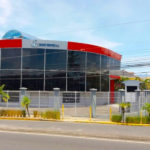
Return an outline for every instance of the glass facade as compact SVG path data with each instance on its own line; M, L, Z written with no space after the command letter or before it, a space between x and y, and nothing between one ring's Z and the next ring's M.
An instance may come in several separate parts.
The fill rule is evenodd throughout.
M19 90L20 87L26 87L30 90L53 90L53 88L57 87L64 91L88 91L92 88L96 88L99 91L109 91L109 70L120 70L120 61L114 59L107 56L102 55L88 52L75 51L67 50L45 49L33 48L2 48L0 51L0 84L6 84L6 89L11 90Z

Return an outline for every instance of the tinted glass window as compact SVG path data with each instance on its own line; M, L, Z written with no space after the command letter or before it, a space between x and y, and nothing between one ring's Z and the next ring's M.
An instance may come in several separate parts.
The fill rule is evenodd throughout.
M81 72L68 72L68 91L85 91L85 73Z
M23 70L22 75L22 79L23 77L22 82L22 86L28 88L28 90L43 90L43 85L44 81L43 77L44 79L44 72L42 71L38 71L32 70L28 71L30 70Z
M108 58L110 57L106 58L110 61L107 62L109 63L108 68L110 70L114 70L115 68L115 63L113 58Z
M20 69L21 67L21 49L16 49L10 48L12 49L1 49L1 68L4 69Z
M45 89L48 90L53 90L53 88L61 88L59 89L65 91L66 89L66 72L60 72L50 71L46 71L45 76L46 74L46 85Z
M108 70L109 68L109 60L107 56L101 55L101 71L104 72Z
M116 66L115 69L118 70L120 70L120 61L116 60L115 59L116 64L115 62Z
M87 53L87 65L86 69L87 67L87 72L99 72L100 70L100 55L92 53Z
M44 68L44 49L23 49L23 69L39 69L43 70Z
M85 70L85 52L72 51L68 51L68 70L71 71L81 71Z
M88 73L86 76L86 85L87 87L86 88L88 92L91 88L96 88L99 92L100 90L100 74L92 73Z
M1 84L5 84L5 89L8 90L19 90L20 86L20 82L21 72L20 70L0 70L0 74Z
M101 91L109 91L109 75L107 74L102 74L101 77Z
M46 70L56 70L54 71L60 70L58 71L62 70L65 71L66 69L66 50L48 50L47 48L46 53Z

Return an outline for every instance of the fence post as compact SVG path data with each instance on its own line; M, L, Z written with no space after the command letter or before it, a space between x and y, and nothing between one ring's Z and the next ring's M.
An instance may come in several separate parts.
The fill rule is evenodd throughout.
M135 90L136 94L136 100L138 104L138 109L137 107L139 115L140 115L141 106L140 101L140 90Z
M110 106L109 113L109 119L111 122L112 118L111 120L112 116L112 108Z
M7 101L7 109L8 107L8 99ZM7 96L9 92L7 90Z
M26 92L27 88L23 87L21 87L20 89L19 102L21 107L21 103L23 96L26 96Z
M50 98L50 92L48 95L49 102L49 106L47 107L50 107L50 101L51 103Z
M150 103L150 99L149 94L150 96L150 90L143 90L144 94L144 103L143 101L142 106L146 103ZM144 115L146 115L146 110L142 111L144 112Z
M60 111L60 97L59 96L60 92L60 88L53 88L54 94L54 110L59 111Z
M91 122L92 114L92 109L90 105L89 110L89 114L90 120Z
M123 102L125 102L125 90L123 89L119 89L121 101L120 100L121 104Z
M64 119L64 104L62 104L62 119Z
M123 102L125 102L125 90L123 89L119 89L120 95L120 97L119 104ZM121 112L121 108L119 106L119 112Z
M40 101L41 99L40 94L40 90L39 93L39 109L40 107Z
M95 88L91 89L90 88L91 94L91 102L92 114L92 118L96 117L96 93L97 89L93 89Z
M110 94L111 94L108 90L108 106L110 103Z
M140 114L140 124L142 124L142 119L143 121L142 117L143 119L143 113L141 109Z
M76 114L76 98L77 94L76 96L76 90L75 93L75 116Z

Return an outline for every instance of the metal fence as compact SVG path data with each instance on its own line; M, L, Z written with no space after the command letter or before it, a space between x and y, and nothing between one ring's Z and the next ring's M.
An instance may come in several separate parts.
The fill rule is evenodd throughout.
M61 91L59 95L59 99L60 111L63 103L65 109L64 110L65 117L89 117L89 108L91 104L91 92L87 92L69 91L67 92ZM113 112L117 112L119 111L117 103L119 102L120 98L120 92L116 92L112 94L113 93L107 92L97 92L96 95L96 117L99 117L104 119L109 118L109 109L111 105L113 109ZM33 110L38 110L42 111L46 109L53 109L55 104L55 99L54 92L52 91L27 91L26 94L31 100L30 109ZM9 101L5 103L1 98L0 104L0 108L1 107L9 109L16 108L21 108L20 95L20 91L4 91L7 92L10 96L10 97ZM113 103L115 104L110 104L110 99L113 99Z
M120 109L118 104L124 101L127 101L131 103L131 105L130 109L126 115L139 115L140 111L141 111L144 104L148 102L149 104L150 102L150 91L136 91L138 92L128 93L130 94L118 92L109 93L111 92L96 92L96 118L100 118L104 120L108 120L110 116L109 117L110 107L111 107L112 114L116 114L120 113ZM61 112L62 104L64 105L64 113L65 117L89 117L89 108L91 105L91 92L85 92L71 91L65 92L61 91L59 94L59 104L60 110ZM30 109L32 110L36 110L43 111L46 109L54 109L55 105L56 98L53 91L27 91L26 94L31 100ZM3 109L21 108L20 95L20 91L4 91L7 92L10 96L10 98L8 102L4 102L1 98L0 103L0 107L3 107ZM146 114L145 110L144 112L143 110L143 114Z
M76 106L81 107L86 106L90 106L91 103L90 100L91 93L89 92L85 92L70 91L66 92L60 92L59 99L60 97L60 105L64 103L65 107L74 107ZM31 100L31 102L30 107L40 108L49 108L54 106L54 92L52 91L27 91L26 94ZM0 106L7 107L19 107L20 105L20 91L4 91L10 95L10 98L8 102L6 104L1 98L0 102ZM97 102L95 103L99 106L100 105L106 105L110 104L110 97L111 93L109 92L97 92L96 95ZM119 92L115 92L113 97L114 101L114 103L118 103L118 102L120 98L120 94Z
M121 97L119 101L118 102L118 103L125 102L130 102L131 105L126 114L128 116L133 115L131 116L136 115L140 115L141 112L143 115L147 115L147 112L141 108L143 107L145 103L150 103L150 91L148 90L140 91L140 90L138 91L132 92L126 93L128 92L120 93L121 96L119 97Z

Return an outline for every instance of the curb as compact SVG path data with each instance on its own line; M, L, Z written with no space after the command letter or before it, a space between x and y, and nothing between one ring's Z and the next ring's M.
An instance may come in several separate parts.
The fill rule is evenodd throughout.
M19 118L11 117L13 118L9 117L0 117L0 120L17 120L30 121L48 121L59 122L63 122L63 120L49 119L35 118Z
M106 121L99 121L85 120L86 121L80 120L76 120L70 119L72 120L67 119L69 120L65 119L67 120L63 119L58 120L54 119L48 119L34 118L19 118L11 117L13 118L9 117L0 117L0 120L17 120L32 121L46 121L61 122L68 122L83 123L89 123L102 124L117 125L122 125L126 126L124 125L129 126L150 126L150 124L136 124L132 123L134 124L130 123L121 123Z
M116 125L120 125L133 126L150 126L150 124L138 124L126 123L122 123L112 122L98 121L89 121L91 120L84 121L80 121L78 120L73 122L82 123L91 123L104 124Z

